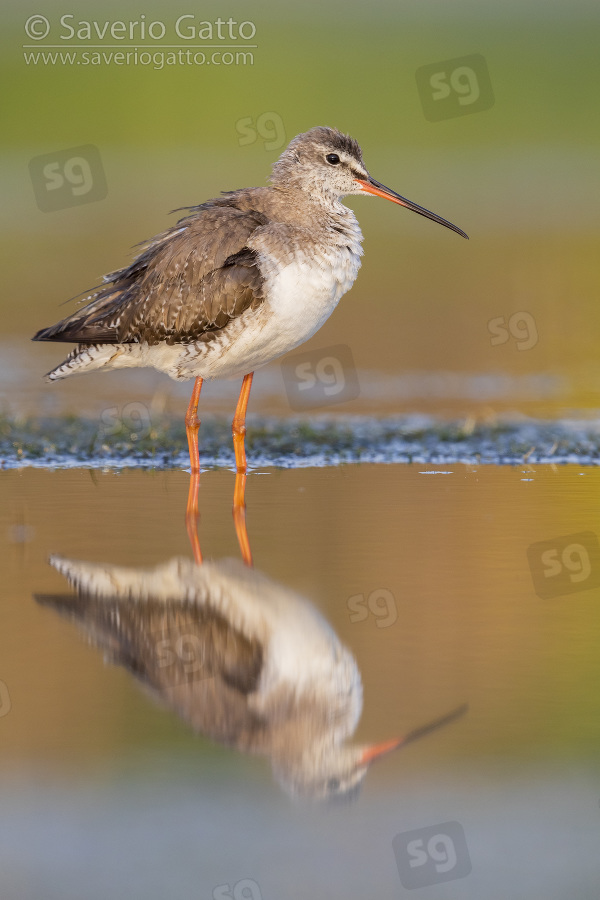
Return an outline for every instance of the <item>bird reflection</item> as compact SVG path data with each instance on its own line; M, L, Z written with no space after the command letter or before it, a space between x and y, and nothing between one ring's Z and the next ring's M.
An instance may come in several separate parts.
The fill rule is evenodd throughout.
M177 557L146 570L51 557L50 564L74 586L76 594L36 597L38 601L77 622L90 642L103 651L108 662L124 666L159 700L173 710L197 732L223 744L269 757L277 780L292 796L320 800L354 794L374 760L463 714L465 706L398 739L364 746L345 744L356 728L362 709L362 687L359 669L350 651L344 647L329 624L310 602L252 568L245 523L244 484L236 483L235 524L244 563L230 559L202 562L194 520L197 511L196 476L192 476L186 519L195 560Z

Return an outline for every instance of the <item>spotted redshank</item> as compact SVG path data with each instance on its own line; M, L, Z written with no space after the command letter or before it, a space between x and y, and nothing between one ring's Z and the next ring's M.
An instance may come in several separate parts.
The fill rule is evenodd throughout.
M87 297L88 304L54 326L40 330L33 339L78 343L66 359L46 376L51 382L76 373L107 369L151 366L178 380L196 378L185 420L192 472L199 468L197 408L203 379L244 377L232 427L237 471L246 472L245 418L254 370L305 342L319 329L354 282L360 265L362 235L353 212L339 201L343 196L368 194L386 198L468 237L452 223L404 198L370 177L357 141L329 127L317 127L294 138L273 167L270 186L224 192L224 196L190 208L189 215L148 242L131 264L104 277L105 285Z
M357 791L372 761L456 719L467 709L463 706L401 738L366 746L345 744L357 726L362 710L362 682L354 657L313 605L286 588L233 559L197 564L179 557L151 569L135 569L51 557L51 563L76 589L77 595L38 596L38 600L77 622L89 640L103 651L108 661L125 666L165 705L177 712L194 730L238 750L268 756L278 782L294 797L322 800L345 796Z

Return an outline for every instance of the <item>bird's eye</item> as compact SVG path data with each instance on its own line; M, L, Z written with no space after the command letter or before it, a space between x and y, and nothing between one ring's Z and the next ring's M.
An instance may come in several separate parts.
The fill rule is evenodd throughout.
M340 786L340 781L336 778L332 778L327 781L327 790L332 793L338 791Z
M338 155L334 153L331 153L326 155L326 161L331 164L333 165L337 165L340 161L340 159Z

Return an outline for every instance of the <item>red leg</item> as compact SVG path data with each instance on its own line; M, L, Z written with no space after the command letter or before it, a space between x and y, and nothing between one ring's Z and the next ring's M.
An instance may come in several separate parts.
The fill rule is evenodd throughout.
M252 384L253 372L244 377L232 426L232 430L237 473L245 474L247 469L244 438L246 431L245 421L249 397Z
M198 506L198 495L200 479L200 470L191 473L190 480L187 505L185 519L188 536L191 544L195 562L199 564L203 563L198 534L199 511Z
M193 473L199 472L199 461L198 432L200 425L200 421L197 417L197 411L199 399L203 381L202 377L196 377L193 390L189 405L186 414L185 421L192 474Z
M237 472L236 477L234 495L233 515L236 534L243 561L246 565L251 567L253 563L246 524L245 487L247 475Z

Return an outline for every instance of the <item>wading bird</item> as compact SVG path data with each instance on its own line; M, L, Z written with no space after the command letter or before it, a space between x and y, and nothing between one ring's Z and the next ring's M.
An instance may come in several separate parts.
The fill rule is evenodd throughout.
M177 380L196 379L185 420L192 472L199 469L197 408L203 379L244 377L232 427L237 472L247 471L244 441L246 412L254 370L304 343L320 328L355 281L360 265L362 235L353 212L339 201L346 195L373 195L386 198L467 237L458 227L378 183L367 171L358 142L330 127L317 127L294 138L273 167L270 186L235 190L189 209L189 215L146 243L131 264L105 276L103 287L88 297L91 302L54 326L40 330L32 339L78 343L65 360L45 377L52 382L72 374L102 369L153 367Z
M200 564L178 557L151 569L136 569L53 557L50 564L76 588L76 595L37 596L37 600L75 621L91 643L103 650L107 661L125 666L163 704L172 709L196 731L240 751L268 756L278 782L294 797L321 801L355 794L374 760L456 719L466 711L465 705L399 738L368 745L346 744L355 730L362 711L362 683L356 660L314 606L294 592L235 560L222 560Z

